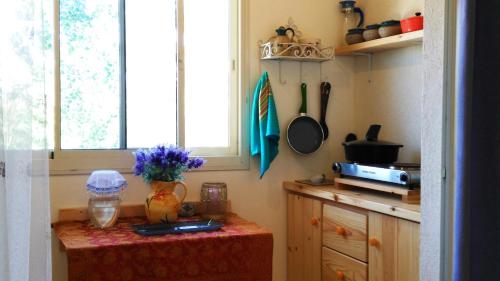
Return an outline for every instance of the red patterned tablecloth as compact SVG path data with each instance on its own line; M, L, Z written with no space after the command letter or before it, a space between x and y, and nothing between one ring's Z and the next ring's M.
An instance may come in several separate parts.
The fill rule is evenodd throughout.
M165 281L169 280L182 281L268 281L272 280L272 261L273 239L272 234L264 228L231 214L223 227L220 231L146 237L135 234L131 228L131 224L142 224L146 222L145 218L121 218L113 228L103 230L95 228L88 222L61 222L53 225L55 232L67 251L69 281L103 281L114 280L147 281Z

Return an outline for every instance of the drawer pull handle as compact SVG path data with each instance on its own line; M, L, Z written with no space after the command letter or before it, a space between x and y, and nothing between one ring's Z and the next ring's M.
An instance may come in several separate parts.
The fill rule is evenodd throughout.
M319 224L319 219L314 217L312 218L311 219L311 225L316 226Z
M368 241L369 245L374 247L378 247L380 244L379 240L376 238L370 238Z
M338 280L344 280L345 276L345 275L342 271L338 270L336 272L336 276Z
M347 233L345 228L343 227L341 227L337 226L335 230L338 235L345 236Z

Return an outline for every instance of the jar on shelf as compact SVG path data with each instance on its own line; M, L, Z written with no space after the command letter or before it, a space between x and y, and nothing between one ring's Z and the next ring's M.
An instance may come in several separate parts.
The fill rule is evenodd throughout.
M355 29L350 29L346 35L345 39L347 44L352 45L350 44L355 44L360 43L364 41L363 35L362 35L365 29L363 28L353 28Z
M112 227L116 222L119 216L122 193L127 188L127 182L123 176L119 172L111 170L95 170L88 179L86 187L89 195L88 206L88 215L93 225L102 229Z
M400 21L396 20L388 20L390 21L386 21L382 22L380 27L378 30L379 34L382 38L400 34L402 33Z
M225 220L226 216L227 208L227 186L225 183L217 182L210 182L204 183L202 185L200 197L200 211L202 218L206 219L221 220Z
M272 44L275 49L275 55L286 56L290 55L291 51L291 43L293 43L293 38L295 35L295 31L291 28L286 28L282 26L279 27L279 28L274 31L276 31L276 35L272 37L268 40ZM291 32L291 36L290 36L288 32Z

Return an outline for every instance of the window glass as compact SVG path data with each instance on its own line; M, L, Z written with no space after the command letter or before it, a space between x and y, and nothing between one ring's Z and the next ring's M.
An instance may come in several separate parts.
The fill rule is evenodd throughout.
M44 72L43 70L44 79L45 105L43 108L43 112L40 112L41 116L45 116L45 125L46 133L43 148L54 149L55 131L54 132L55 124L55 107L54 102L55 98L54 61L54 24L54 3L49 1L43 1L43 32L42 43L44 59Z
M119 1L113 0L92 1L88 0L60 0L60 68L61 90L61 149L102 149L119 148L119 140L120 120L119 116L120 100L119 27Z
M60 142L62 150L97 149L120 149L150 147L160 143L176 144L178 139L185 142L180 144L198 153L210 151L210 155L226 155L235 152L237 133L237 75L235 62L236 54L232 53L236 46L236 20L234 0L214 0L210 1L188 0L171 1L159 0L136 1L130 0L75 1L71 0L60 0L59 18L60 66ZM183 58L179 59L178 37L182 39ZM182 3L183 13L178 17L177 4ZM182 117L177 113L181 105L183 110Z
M184 49L185 71L185 139L186 147L228 147L230 130L229 115L229 97L231 86L231 73L232 61L230 43L230 0L203 1L195 0L184 0Z
M177 140L177 41L178 34L176 24L176 1L154 0L143 1L131 0L126 2L126 13L125 17L126 25L126 68L127 144L128 148L150 147L160 143L175 144Z

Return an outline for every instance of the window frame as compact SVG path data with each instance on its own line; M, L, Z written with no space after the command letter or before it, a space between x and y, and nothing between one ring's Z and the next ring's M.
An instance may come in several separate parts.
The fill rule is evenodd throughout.
M247 21L246 10L247 0L232 0L231 11L231 36L235 36L235 40L232 40L232 71L229 115L230 113L230 144L229 149L221 148L191 148L192 156L200 156L207 159L207 163L201 170L242 170L249 169L249 157L247 123L249 102L250 90L248 82L248 52L241 46L247 46ZM96 169L112 169L125 173L131 173L135 161L132 153L135 149L61 150L61 87L60 64L60 41L59 0L54 0L54 81L55 85L54 102L54 148L49 159L50 175L87 174ZM178 72L177 115L177 142L181 147L185 143L184 134L185 129L184 116L184 79L183 6L184 0L177 0L178 38ZM119 0L120 9L124 8L123 0ZM123 31L124 26L121 22L120 27ZM125 80L121 79L121 88ZM124 66L120 65L122 74ZM120 57L123 51L120 46ZM125 39L122 32L121 40ZM124 63L121 58L120 63Z

